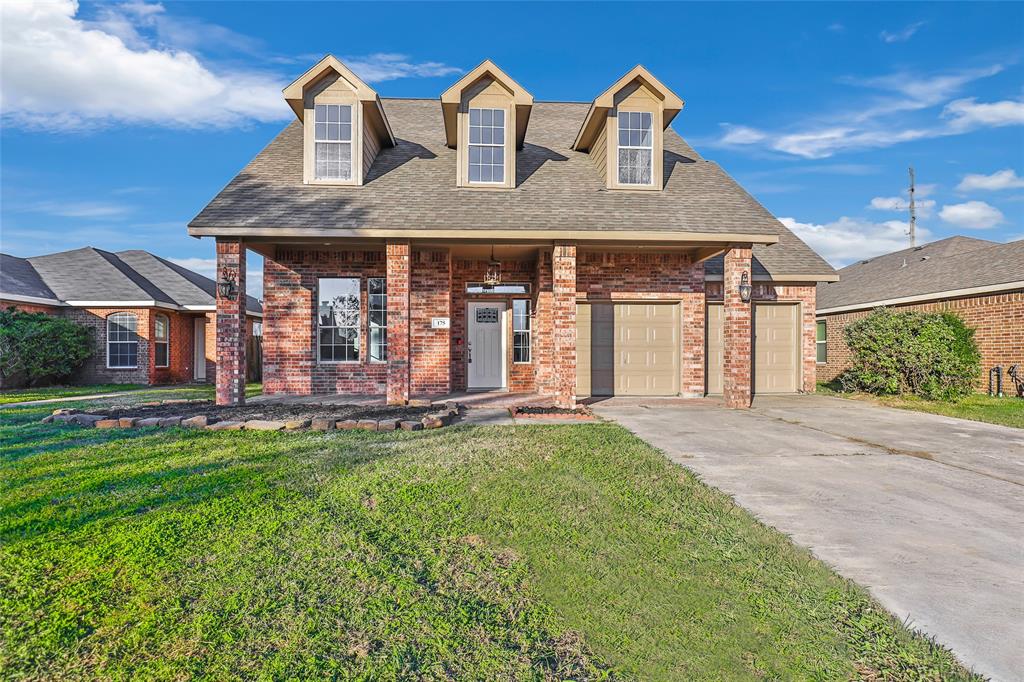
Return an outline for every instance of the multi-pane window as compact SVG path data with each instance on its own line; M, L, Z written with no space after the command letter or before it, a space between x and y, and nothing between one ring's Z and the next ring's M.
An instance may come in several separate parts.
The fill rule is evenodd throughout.
M469 112L470 118L469 169L469 182L504 183L505 110L499 109L483 109L471 108Z
M369 357L371 362L385 362L387 358L387 291L385 278L369 278L368 283L368 313Z
M169 320L165 315L159 314L155 316L154 325L155 365L157 367L169 367Z
M138 349L137 316L131 313L114 313L107 318L107 368L136 368L138 359Z
M315 179L338 180L349 180L352 176L352 109L351 105L327 104L315 104L314 117Z
M355 278L321 278L318 282L318 357L321 362L355 362L359 360L360 293L359 279Z
M527 363L531 361L531 335L530 312L530 301L526 299L516 299L512 301L513 319L513 362L518 363Z
M816 322L816 359L817 363L827 363L827 326L825 320L821 320Z
M618 180L620 184L652 185L653 138L652 129L652 114L648 112L619 112L617 116L619 138L618 161Z

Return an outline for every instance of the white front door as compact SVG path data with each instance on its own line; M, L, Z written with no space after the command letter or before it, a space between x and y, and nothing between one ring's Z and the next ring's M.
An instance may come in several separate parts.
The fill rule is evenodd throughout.
M205 317L198 317L194 319L194 358L193 362L194 370L194 380L201 381L206 379L206 351L205 347L206 329L206 321Z
M468 389L488 389L505 388L506 324L506 302L470 302L468 306L469 323L468 328Z

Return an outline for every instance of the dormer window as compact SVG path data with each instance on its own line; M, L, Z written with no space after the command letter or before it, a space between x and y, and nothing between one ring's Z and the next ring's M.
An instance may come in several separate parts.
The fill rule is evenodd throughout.
M618 114L618 183L625 185L652 185L653 148L652 113L623 111Z
M505 113L504 109L470 108L469 113L470 122L469 167L469 183L504 183L505 179Z
M397 143L377 93L337 59L328 55L284 90L284 97L302 124L303 146L303 182L307 184L342 185L363 185L379 151L385 147L394 147Z
M351 180L352 174L352 106L333 104L315 104L314 142L315 146L315 177L319 180Z
M447 146L456 150L456 186L478 189L513 189L516 182L516 152L522 149L534 98L488 59L474 69L442 94L441 100Z
M662 190L663 183L664 131L683 107L683 101L662 84L642 66L638 65L593 101L573 145L574 150L589 153L608 190Z

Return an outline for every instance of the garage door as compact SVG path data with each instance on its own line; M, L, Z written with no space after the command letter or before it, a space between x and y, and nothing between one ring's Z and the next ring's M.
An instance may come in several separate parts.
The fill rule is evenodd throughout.
M609 304L577 304L577 395L677 395L679 391L679 304Z
M754 304L754 323L755 327L754 354L755 393L793 393L799 390L799 304ZM723 389L722 379L723 355L723 305L708 305L707 314L707 389L709 394L721 394Z

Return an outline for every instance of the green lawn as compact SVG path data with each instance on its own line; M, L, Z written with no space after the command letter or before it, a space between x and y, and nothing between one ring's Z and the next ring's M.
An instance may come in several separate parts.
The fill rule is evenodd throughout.
M907 680L972 679L946 651L909 632L855 587L623 429L611 424L453 428L416 432L259 433L168 430L101 431L37 423L45 408L13 408L0 414L0 668L11 678L224 679L240 678L447 679L868 679Z
M156 388L144 385L124 384L104 384L88 386L62 386L31 388L0 391L0 405L57 398L86 396L110 393L144 391L147 399L155 399L176 397L201 398L213 398L215 390L212 385L191 385L169 388ZM247 384L246 395L258 395L261 391L261 384Z
M854 399L872 401L885 406L918 411L1020 428L1024 428L1024 400L1010 397L998 398L978 393L957 402L941 401L930 401L915 397L876 396L864 393L851 393L843 392L833 383L819 382L816 390L820 393Z

